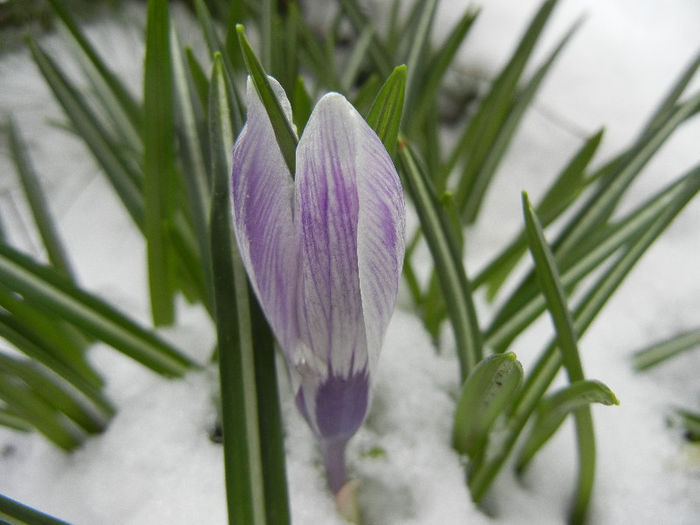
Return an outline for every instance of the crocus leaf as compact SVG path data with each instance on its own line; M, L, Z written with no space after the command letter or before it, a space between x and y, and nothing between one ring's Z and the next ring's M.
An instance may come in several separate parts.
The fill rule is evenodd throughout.
M299 76L295 84L295 88L293 100L293 120L299 133L302 133L305 127L312 110L313 103L304 83L303 77Z
M0 351L0 374L4 373L22 381L48 404L63 413L81 427L87 433L100 433L105 427L108 419L114 412L112 408L109 412L98 414L94 407L89 406L86 400L77 395L74 390L67 385L56 376L49 373L46 369L27 359L21 360Z
M94 85L98 86L103 85L108 89L100 89L101 97L115 101L107 106L114 107L115 111L108 111L115 119L118 123L121 119L119 113L123 112L129 120L129 124L124 124L121 129L129 129L131 133L139 129L143 116L139 105L118 76L111 72L105 63L100 57L81 30L79 25L71 15L69 9L59 0L47 0L55 13L63 23L68 31L79 47L81 52L76 55L86 64L90 64L94 71L86 70Z
M428 53L432 27L436 9L438 4L437 0L427 0L415 3L419 7L420 13L415 30L411 35L411 40L407 60L408 67L406 85L406 111L415 111L416 100L418 96L419 88L425 79L426 62L425 58Z
M52 311L59 317L74 324L87 333L111 345L116 349L163 375L179 376L195 365L191 360L133 321L128 317L97 298L79 289L52 269L41 266L25 256L7 246L0 245L0 275L3 283L35 304Z
M26 384L9 375L0 373L0 399L17 412L36 429L56 445L65 450L72 450L81 444L86 436L75 426L69 424L65 417L38 395L36 391L28 388Z
M678 100L690 82L694 77L696 72L700 66L700 50L698 50L686 68L653 113L644 127L640 138L648 134L654 133L655 130L665 122L674 109Z
M504 408L511 399L513 394L521 384L523 376L522 366L513 353L492 355L481 361L468 377L464 384L457 404L453 435L453 446L460 454L464 454L473 458L481 454L484 450L491 427L499 414L503 413Z
M598 185L579 210L568 222L553 244L553 249L558 263L570 256L572 252L581 248L595 234L610 216L625 192L647 162L669 137L675 129L700 109L700 91L665 114L665 120L654 127L643 131L639 139L624 152L607 163L591 176L598 180ZM491 325L487 330L488 340L499 348L504 348L510 341L502 338L504 327L510 317L522 311L523 295L531 294L534 288L535 274L531 272L521 283L495 315ZM495 331L502 332L499 336L494 335Z
M589 184L594 181L594 177L585 178L586 169L589 164L601 141L603 133L603 129L586 140L586 141L562 170L540 201L536 208L537 213L542 219L543 226L547 226L572 204L583 189ZM474 287L478 288L481 284L486 284L488 288L487 294L489 299L493 300L502 285L527 249L527 239L523 229L508 246L474 278Z
M399 142L399 156L406 185L414 203L421 222L422 228L436 267L436 271L444 296L457 344L457 353L460 363L460 376L463 381L481 359L482 351L482 337L472 297L470 284L466 274L458 244L457 237L451 226L450 221L437 196L432 182L421 167L410 145L400 137Z
M366 116L367 116L368 112L382 85L379 76L373 73L364 81L354 96L352 103L357 108L359 112Z
M347 92L351 90L356 79L365 60L374 35L375 29L370 24L361 32L359 36L352 52L345 65L343 74L340 80L342 91Z
M185 46L185 52L188 68L187 68L201 105L205 113L208 106L209 80L204 72L204 70L190 47Z
M411 130L419 128L437 97L440 85L460 46L466 37L472 25L478 14L478 9L470 8L465 12L446 38L441 47L434 55L425 78L425 83L420 91L420 95L416 100L416 106L415 110L406 115Z
M474 152L469 156L460 179L457 189L457 201L461 208L463 217L470 223L476 219L484 199L485 194L517 130L522 119L534 98L548 72L559 55L581 24L580 19L567 31L543 63L518 93L513 95L511 105L503 121L497 128L493 128L490 121L485 129L487 133L492 131L493 135L491 143L483 141L483 137L478 137Z
M648 369L686 351L700 346L700 328L674 336L667 340L656 343L646 348L636 351L633 357L633 365L636 370L640 371Z
M116 143L98 117L74 85L51 57L43 51L35 41L28 38L27 42L33 58L72 125L84 140L89 149L101 166L132 219L139 229L143 230L144 222L143 179L142 173L134 169L122 150Z
M149 287L153 322L157 325L171 324L174 320L174 263L170 239L175 204L174 195L176 191L174 160L174 130L171 62L169 48L169 25L167 4L166 0L149 0L146 33L146 50L144 80L144 191L145 213L144 231L146 238Z
M10 498L0 494L0 518L7 518L19 520L20 523L32 523L44 525L69 525L64 521L39 511Z
M256 56L245 34L244 27L239 24L236 28L247 69L253 81L254 86L272 124L273 130L289 172L295 174L295 155L298 139L287 111L282 106L271 85L267 75L262 65Z
M620 219L586 238L559 263L562 273L562 283L566 289L570 289L617 251L631 242L656 221L659 216L674 209L677 214L699 190L700 179L696 169L690 172L664 187L646 201ZM518 334L544 311L545 303L535 281L529 281L521 284L518 292L512 296L501 309L486 332L487 342L498 350L504 349Z
M52 265L72 279L74 274L52 218L37 175L31 165L27 150L18 128L11 117L8 124L10 148L19 176L26 197L49 259Z
M0 405L0 425L18 432L31 432L33 429L32 425L23 417L18 414L14 410Z
M193 91L188 68L181 51L175 30L170 30L170 51L172 59L173 73L175 115L178 119L179 127L182 131L181 139L182 155L186 168L183 172L188 207L191 212L193 226L196 236L206 291L205 304L210 312L213 304L210 254L208 243L208 231L211 181L205 165L205 149L209 143L199 134L203 118L202 109L198 104L199 100Z
M675 129L689 117L700 109L700 90L689 98L666 115L666 120L651 132L643 134L629 155L625 157L617 169L603 179L593 195L583 204L580 211L572 218L554 243L555 253L559 259L576 246L609 217L632 182L639 174L642 169L669 137Z
M445 177L450 174L460 158L471 158L475 153L479 157L476 168L480 167L484 158L490 150L491 145L507 116L520 78L527 62L556 4L556 0L547 0L542 4L530 23L508 63L501 71L469 124L453 149L444 167ZM462 202L469 193L468 187L474 182L468 172L458 182L458 201Z
M620 404L613 392L601 382L592 380L582 380L573 383L542 400L538 406L533 426L520 454L516 468L518 472L522 472L537 452L549 439L563 422L566 416L578 408L593 403L598 403L609 406Z
M389 75L391 68L391 58L386 48L376 35L373 35L371 45L369 48L369 56L376 68L379 74L383 77ZM341 0L341 6L343 10L347 15L355 29L359 32L371 24L363 12L357 0Z
M225 480L229 523L260 525L266 524L265 509L265 497L261 457L253 350L247 288L238 252L232 244L231 218L231 192L229 180L230 166L229 155L233 134L231 129L230 110L221 55L217 53L214 59L209 106L210 137L213 181L210 240L221 390Z
M606 303L640 258L677 215L680 211L700 189L700 166L697 166L681 178L686 189L683 194L672 200L673 204L661 210L655 220L640 232L624 249L622 253L604 273L592 283L584 297L579 301L574 310L575 328L580 337L593 322ZM510 411L510 422L505 436L499 443L498 448L490 453L488 461L483 462L474 469L468 484L475 502L482 500L508 457L537 404L557 374L562 363L562 357L555 340L540 355L519 393Z
M679 418L682 425L685 429L687 438L691 441L700 441L700 414L681 408L675 409L675 415Z
M530 250L535 262L535 270L548 306L557 335L557 339L563 362L571 382L582 381L584 377L576 340L576 334L571 313L568 308L566 298L553 255L545 240L541 226L530 204L526 193L523 193L523 206ZM579 469L575 501L570 514L571 521L575 523L583 523L591 497L595 472L596 450L592 417L588 406L583 406L575 410L576 433L579 459Z
M403 108L407 69L405 65L397 66L381 88L366 117L367 122L381 139L389 153L393 153L398 138Z

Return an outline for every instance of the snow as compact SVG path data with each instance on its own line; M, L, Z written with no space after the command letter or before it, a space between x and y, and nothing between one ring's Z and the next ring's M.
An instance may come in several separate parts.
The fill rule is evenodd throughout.
M581 342L586 375L606 382L621 401L620 407L593 407L598 447L597 478L590 523L687 524L700 522L700 451L664 422L669 406L698 407L700 352L696 350L642 375L631 371L630 352L649 343L695 327L700 316L700 203L696 198L642 260ZM0 492L76 524L226 523L221 447L208 439L215 421L216 371L193 373L180 381L164 380L99 344L90 357L108 379L107 394L120 409L107 431L67 456L36 435L22 435L0 428ZM471 274L522 225L519 199L522 188L536 197L587 135L607 126L600 162L630 142L667 89L700 46L700 5L695 0L602 2L570 0L559 6L536 56L541 57L582 12L588 13L585 23L559 59L516 138L488 197L479 224L470 232L467 265ZM414 314L408 310L405 290L389 328L376 376L373 404L369 419L348 447L349 469L361 482L360 499L367 524L561 523L565 518L576 472L573 430L567 424L537 457L521 481L504 469L481 510L470 501L459 459L450 446L451 418L457 393L457 365L447 330L438 355ZM69 135L47 124L61 115L25 51L0 56L0 115L12 113L23 131L82 284L143 321L148 322L144 244L83 146ZM310 432L295 410L284 374L281 385L293 523L341 524L326 490L319 456ZM488 0L460 56L460 70L491 79L510 52L538 1ZM625 206L639 200L697 163L700 123L697 118L679 130L646 169ZM91 25L90 36L137 90L143 46L134 9L115 20ZM12 243L36 255L40 254L21 198L3 142L0 158L0 213ZM205 362L214 342L212 327L200 309L178 304L178 327L163 334L200 362ZM513 348L527 370L550 333L549 319L543 318ZM443 0L437 15L437 27L447 29L467 1ZM63 46L55 36L43 42L60 55Z

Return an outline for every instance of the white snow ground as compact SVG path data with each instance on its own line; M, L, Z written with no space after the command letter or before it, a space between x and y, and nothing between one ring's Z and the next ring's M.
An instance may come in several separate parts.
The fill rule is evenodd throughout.
M700 407L700 352L696 350L641 376L630 371L630 352L655 340L696 327L700 316L700 202L696 199L653 247L580 343L586 374L608 383L622 403L619 407L593 407L599 456L591 523L688 524L700 522L700 449L683 441L678 430L665 427L664 416L670 406ZM214 374L193 374L181 381L164 381L112 351L96 347L92 358L108 379L107 392L120 409L108 431L67 456L37 437L0 429L0 492L76 524L155 524L226 523L221 449L206 437L215 417L212 398L216 383ZM559 7L539 57L584 10L588 19L557 63L506 158L468 248L468 267L473 273L521 224L519 191L526 188L534 197L578 146L582 136L607 125L601 160L629 142L676 76L700 47L700 4L693 0L603 2L568 0ZM436 355L418 320L400 306L390 325L376 378L374 404L367 422L348 448L350 470L362 481L361 497L367 524L562 523L576 474L572 427L564 428L536 459L522 482L505 470L487 501L488 515L471 503L458 460L449 444L458 370L446 336L444 353ZM147 320L144 245L85 150L77 141L45 122L61 115L25 52L0 56L0 114L13 113L31 147L34 163L51 197L51 205L82 283L140 319ZM326 490L315 445L284 384L282 388L291 505L295 524L341 524ZM538 1L488 0L460 58L462 69L491 77L505 59ZM698 162L700 123L697 119L681 128L646 169L629 200L640 199ZM130 25L109 21L94 25L89 33L117 69L138 85L142 46L135 12L129 10ZM5 143L0 146L0 212L14 243L33 253L37 252L7 154ZM166 335L192 355L204 361L214 338L204 315L182 304L179 327ZM527 369L550 331L547 318L518 341L515 351ZM438 13L438 27L451 25L465 1L443 0ZM379 446L386 454L373 458L370 451ZM57 38L46 43L60 49Z

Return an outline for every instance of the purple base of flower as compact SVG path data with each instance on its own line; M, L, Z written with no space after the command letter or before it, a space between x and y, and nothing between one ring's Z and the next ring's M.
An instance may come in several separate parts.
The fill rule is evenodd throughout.
M362 423L367 411L369 388L368 374L363 371L348 378L332 376L319 387L316 396L316 421L321 437L329 439L349 439L357 430Z
M364 370L347 378L331 375L325 382L321 384L316 393L314 418L309 417L302 389L300 389L296 397L297 406L307 421L316 421L317 435L321 449L330 487L335 494L347 481L345 466L345 449L348 441L361 425L367 412L369 393L369 381L368 374Z

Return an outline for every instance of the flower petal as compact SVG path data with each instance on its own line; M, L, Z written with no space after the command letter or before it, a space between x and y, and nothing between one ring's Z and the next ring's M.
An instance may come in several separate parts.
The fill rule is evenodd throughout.
M357 252L364 321L369 357L369 370L373 369L378 358L387 326L394 310L402 271L405 248L405 206L402 187L394 165L383 144L368 125L357 130L363 135L358 141L357 171L359 175L357 182L359 203Z
M295 345L298 337L296 314L296 287L298 271L298 260L293 221L294 183L278 145L266 111L250 79L247 88L247 121L234 146L232 182L233 210L233 225L242 259L261 306L282 348L286 351ZM282 88L276 80L269 78L287 117L291 122L291 107Z
M297 407L315 432L321 441L347 441L357 430L364 420L369 405L370 393L369 377L366 369L354 373L349 377L331 375L322 382L315 381L311 378L304 379L296 395Z
M404 231L404 205L400 183L392 162L378 137L343 96L332 93L321 98L311 115L297 149L296 164L297 168L296 217L299 238L301 267L299 309L300 335L318 362L327 363L327 370L317 370L326 376L348 377L361 371L370 372L379 351L389 318L395 304L403 255Z

